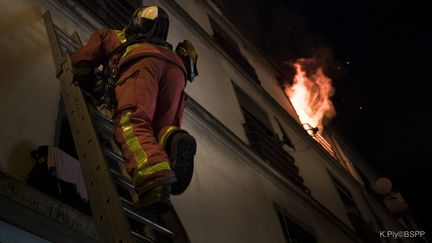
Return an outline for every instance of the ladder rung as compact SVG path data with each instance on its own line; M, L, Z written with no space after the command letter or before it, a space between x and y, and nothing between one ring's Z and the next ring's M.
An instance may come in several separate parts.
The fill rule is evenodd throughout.
M147 219L131 210L125 207L123 209L126 215L127 216L139 222L144 224L157 231L167 235L170 237L174 238L176 234L167 229Z
M113 127L114 125L114 121L109 117L102 113L97 109L93 103L95 102L95 100L91 94L89 92L83 91L83 95L84 95L87 101L87 103L92 104L94 105L88 105L91 115L95 120L103 122L108 124Z
M73 43L73 41L72 37L68 35L56 25L54 25L54 29L56 34L58 38L62 38L63 39L67 42L69 43Z
M123 204L124 205L125 205L130 208L131 206L132 208L133 204L130 200L126 199L125 198L120 196L120 198L119 196L120 200Z
M124 180L119 178L114 178L114 182L126 190L135 190L135 187L131 184Z
M124 176L112 169L109 169L111 173L114 177L115 182L124 188L128 190L135 190L135 186L132 184L128 178Z
M108 148L104 147L103 150L106 156L110 159L114 160L116 162L124 163L124 161L122 157L116 153L112 151Z
M95 108L93 106L91 109L92 116L94 119L93 121L97 129L109 136L113 136L114 132L113 133L114 128L114 124L112 120L101 113Z
M104 125L105 126L109 128L111 129L109 130L114 130L114 122L109 118L108 118L101 114L101 116L97 115L94 116L94 121L98 124ZM97 111L98 113L100 112L98 111Z
M114 123L113 120L102 113L96 108L93 105L92 109L92 113L96 119L102 121L111 125L112 127Z
M102 122L99 122L99 124L96 120L94 123L96 131L107 137L114 137L113 126L110 125Z
M60 45L65 51L66 49L65 53L70 53L74 52L75 48L76 50L75 46L74 46L66 41L62 39L59 39Z
M138 241L136 242L151 243L155 243L155 241L153 241L153 240L138 233L134 231L130 232L132 233L132 237L136 240Z

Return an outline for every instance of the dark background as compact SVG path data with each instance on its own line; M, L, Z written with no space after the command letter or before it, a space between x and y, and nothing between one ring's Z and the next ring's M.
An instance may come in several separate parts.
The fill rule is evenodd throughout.
M338 115L331 123L352 145L368 164L393 181L394 188L400 191L421 223L421 228L428 231L428 235L432 234L432 226L430 220L432 201L430 193L432 184L430 179L432 166L428 150L432 150L430 120L432 116L430 109L432 94L429 88L431 80L431 46L432 42L430 8L420 1L384 2L345 1L277 0L264 1L230 0L214 0L237 26L241 28L245 35L252 38L277 61L294 60L299 57L310 57L318 53L325 53L329 57L326 72L332 79L336 92L332 99Z

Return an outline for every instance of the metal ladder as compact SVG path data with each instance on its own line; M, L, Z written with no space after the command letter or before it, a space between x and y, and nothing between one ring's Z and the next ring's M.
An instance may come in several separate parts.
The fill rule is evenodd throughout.
M173 242L177 243L190 242L185 231L172 205L169 213L159 217L149 215L143 216L133 208L133 202L137 200L136 194L132 193L135 189L129 178L122 173L124 162L118 148L113 142L113 121L98 110L93 104L91 95L84 93L73 81L72 66L68 55L83 44L75 31L70 37L52 22L51 14L47 11L44 15L44 20L56 68L56 75L60 83L63 100L80 164L88 195L93 220L97 230L99 242L114 242L118 243L137 242Z

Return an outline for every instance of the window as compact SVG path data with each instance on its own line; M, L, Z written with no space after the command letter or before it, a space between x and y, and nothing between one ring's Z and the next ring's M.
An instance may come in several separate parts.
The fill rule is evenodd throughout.
M242 112L245 119L244 127L251 147L258 155L272 167L286 177L292 182L298 186L304 191L309 192L309 191L303 184L303 178L300 177L299 170L294 163L294 159L288 152L283 149L283 142L279 140L279 137L274 132L267 114L260 106L234 83L233 84L236 95Z
M297 224L293 222L290 218L288 218L284 212L284 210L279 206L274 204L275 209L282 229L285 237L285 241L288 243L315 243L317 242L315 236L314 236L302 228Z
M373 231L367 227L366 223L361 215L360 211L354 201L352 197L350 192L336 180L334 178L333 181L336 188L344 204L349 218L355 230L361 238L367 242L379 242L377 233Z
M276 117L274 117L280 129L283 136L282 137L282 144L285 144L286 145L295 151L295 147L293 143L292 142L284 129L279 121Z
M336 180L333 180L337 190L342 200L343 204L344 204L348 215L353 225L359 223L357 222L363 221L361 214L352 197L349 191Z
M238 44L218 25L214 19L209 16L210 23L214 32L213 37L217 44L232 58L252 77L255 82L260 83L254 68L250 64L240 51Z

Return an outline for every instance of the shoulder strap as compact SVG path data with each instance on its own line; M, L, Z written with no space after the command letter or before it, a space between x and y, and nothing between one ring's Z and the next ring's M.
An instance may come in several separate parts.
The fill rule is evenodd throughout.
M172 46L166 42L155 42L147 39L143 39L131 41L127 41L124 35L123 31L115 30L116 34L121 43L121 45L114 49L107 57L107 59L103 68L103 73L105 82L104 87L104 94L102 98L103 102L109 106L111 106L115 103L114 86L119 85L118 80L118 73L120 72L120 68L117 63L113 63L114 67L110 67L113 69L108 68L111 61L115 55L120 55L119 60L123 57L126 52L128 47L135 44L140 43L146 43L155 44L167 47L168 49L172 50ZM124 60L123 62L126 63L139 58L153 57L161 59L175 65L181 69L185 76L185 81L186 83L187 74L184 67L164 56L153 53L143 53L133 57L128 60Z
M122 44L116 48L107 56L107 60L104 66L104 67L108 66L109 63L115 55L120 54L119 58L123 57L123 56L127 50L127 48L135 44L142 43L147 43L159 45L163 46L169 49L169 50L173 50L171 44L164 42L155 41L150 39L143 38L138 40L128 41L127 40L123 31L117 30L115 30L116 34L118 38ZM178 64L161 56L154 56L157 57L162 58L173 63L178 66L183 70ZM146 55L138 56L140 57L144 57L148 55Z

